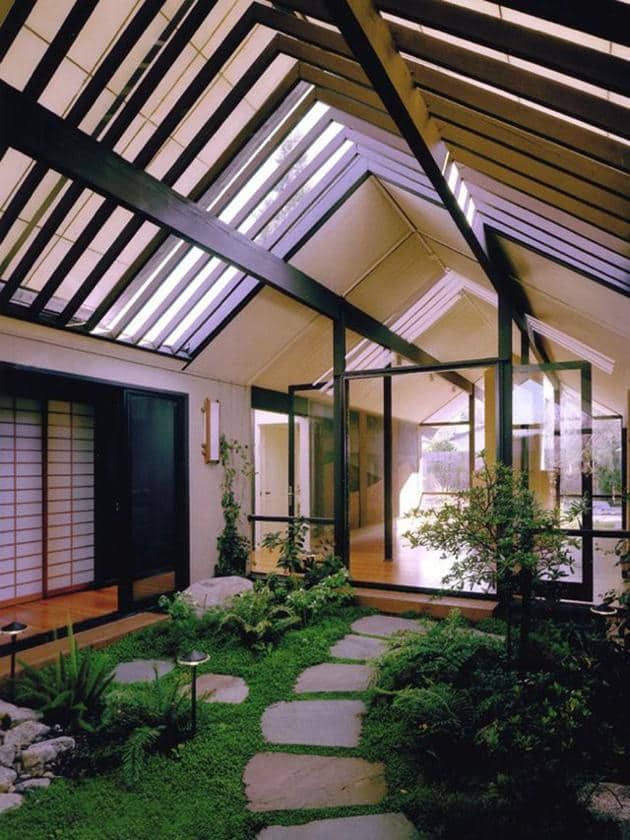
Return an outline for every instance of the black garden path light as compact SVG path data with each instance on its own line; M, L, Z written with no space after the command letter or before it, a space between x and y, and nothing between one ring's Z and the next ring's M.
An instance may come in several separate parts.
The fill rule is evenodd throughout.
M194 650L187 654L177 658L178 665L191 668L191 713L192 733L193 737L196 733L196 711L197 693L196 689L197 677L197 668L209 660L209 655L204 652Z
M612 606L609 601L605 601L600 604L591 606L589 611L593 614L605 617L610 618L618 614L618 609Z
M28 625L18 621L14 621L1 627L0 632L11 637L11 669L10 673L12 697L14 700L15 694L15 661L17 645L17 636L19 635L28 629Z

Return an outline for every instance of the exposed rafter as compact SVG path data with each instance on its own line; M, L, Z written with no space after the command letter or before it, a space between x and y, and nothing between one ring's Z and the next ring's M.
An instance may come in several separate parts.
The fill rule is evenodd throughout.
M348 328L419 363L434 363L436 359L393 333L384 325L310 277L254 243L225 224L211 217L196 204L180 195L147 173L140 170L76 129L65 125L64 121L5 83L0 83L0 111L10 117L2 122L2 142L42 162L82 185L90 188L196 246L225 260L253 277L312 309L337 321L343 316ZM465 378L453 373L459 387L467 387Z
M516 288L510 277L496 263L486 244L484 231L478 221L471 224L455 196L444 175L450 155L440 136L438 129L413 81L409 70L394 46L389 28L370 0L326 0L330 13L370 79L374 88L405 139L475 257L495 288L511 297L515 316L523 329L528 307L524 306L522 290Z

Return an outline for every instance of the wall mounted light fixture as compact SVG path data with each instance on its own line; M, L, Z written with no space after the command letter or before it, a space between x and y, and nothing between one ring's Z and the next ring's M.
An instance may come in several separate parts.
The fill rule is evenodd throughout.
M206 464L219 462L220 409L220 401L212 400L205 398L201 409L203 419L202 440L201 449L204 460Z

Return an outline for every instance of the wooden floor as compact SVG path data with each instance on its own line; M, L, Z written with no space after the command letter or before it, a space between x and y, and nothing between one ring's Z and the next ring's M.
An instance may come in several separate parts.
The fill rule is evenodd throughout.
M352 530L350 536L350 573L353 580L357 585L364 583L424 588L437 590L443 588L442 579L450 568L450 563L440 557L438 552L423 549L410 548L402 536L408 525L407 520L396 520L394 538L395 550L393 559L385 559L383 529L382 524ZM276 563L278 552L258 549L251 554L252 572L269 573L277 570Z
M20 635L20 639L65 627L70 623L75 624L79 622L107 615L118 610L118 586L111 586L101 589L87 590L11 606L3 608L0 604L0 627L15 620L27 624L29 629ZM5 641L7 637L0 637L0 642Z
M168 620L168 615L143 612L107 623L75 634L79 648L91 647L96 648L101 648L118 640L135 631L156 623ZM55 660L60 651L67 652L68 648L68 638L63 638L27 649L18 653L16 668L17 673L21 670L19 662L23 661L33 666L39 667ZM7 677L10 672L10 656L4 656L0 661L0 678Z

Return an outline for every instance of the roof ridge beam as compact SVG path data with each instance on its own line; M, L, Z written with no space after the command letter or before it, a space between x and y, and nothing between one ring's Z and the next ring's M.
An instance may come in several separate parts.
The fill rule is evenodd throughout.
M445 207L492 285L512 302L515 318L521 328L525 328L524 316L529 310L522 288L503 269L486 243L483 225L479 217L470 225L443 173L449 153L406 64L395 47L389 27L370 0L326 0L331 15L372 82L373 86L441 199Z

